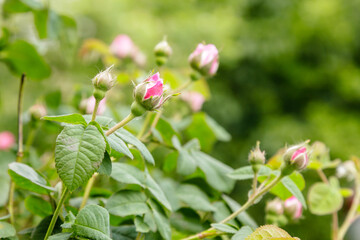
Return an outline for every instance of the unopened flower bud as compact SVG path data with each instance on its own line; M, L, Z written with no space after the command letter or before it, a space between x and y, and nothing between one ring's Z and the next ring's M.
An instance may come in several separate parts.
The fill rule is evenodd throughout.
M303 143L299 145L296 145L291 147L287 149L283 156L284 164L284 168L282 169L286 170L286 174L288 174L295 170L301 171L301 170L305 169L309 162L306 146L305 148Z
M324 143L317 141L311 145L311 156L310 160L313 160L321 162L326 162L330 161L329 150Z
M191 92L187 92L183 93L180 95L181 99L189 104L191 109L195 112L197 112L201 110L202 106L205 101L205 100L204 96L200 93L193 91L189 91Z
M189 57L189 62L192 68L200 73L205 76L212 76L216 74L219 64L219 56L217 48L213 44L209 44L205 45L200 43L195 50Z
M41 104L36 104L31 107L30 106L29 112L32 120L36 121L37 120L38 120L43 117L46 116L47 112L45 106Z
M280 199L276 198L274 200L267 202L266 207L266 212L270 214L277 215L282 215L284 212L284 205L282 201Z
M354 162L350 160L349 160L340 164L336 169L336 176L339 178L345 178L349 181L353 180L357 174L356 168Z
M81 101L80 106L79 106L82 111L88 114L91 114L93 111L95 106L96 100L93 95L90 97ZM99 103L97 111L97 115L101 115L105 112L106 108L106 98L103 98Z
M92 83L94 87L94 90L93 95L97 101L98 101L102 100L105 96L106 92L112 88L114 84L115 77L112 76L111 71L113 65L109 67L106 70L99 73L92 79Z
M141 116L135 114L139 114L142 112L140 108L142 108L146 111L150 111L155 110L161 107L164 103L170 96L165 96L163 81L160 77L160 73L155 73L155 74L146 79L144 82L136 86L134 90L134 94L135 102L132 107L132 111L135 116Z
M154 49L155 56L158 57L167 57L171 56L172 52L172 49L166 40L167 39L164 39L156 45Z
M264 164L266 159L265 158L265 151L261 151L260 148L260 142L258 141L255 149L250 151L250 153L248 157L250 164Z
M0 132L0 150L8 150L14 146L15 144L15 138L13 134L11 132L7 131L2 131L4 132Z
M110 52L116 56L117 57L121 59L128 57L132 57L135 51L136 51L136 47L135 45L129 36L124 34L123 34L116 36L116 37L113 41L110 46Z
M289 216L291 220L295 220L300 218L302 215L302 205L300 201L294 196L291 197L285 200L284 205L284 211L287 216Z

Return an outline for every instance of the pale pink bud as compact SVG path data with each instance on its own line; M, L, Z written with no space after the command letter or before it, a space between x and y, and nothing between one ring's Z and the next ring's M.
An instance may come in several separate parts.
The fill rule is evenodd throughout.
M123 59L121 58L131 57L135 51L136 47L135 45L129 36L124 34L123 34L116 36L116 37L113 41L110 46L110 52L119 58Z
M92 83L95 88L100 90L103 91L107 91L111 89L113 87L116 77L113 76L111 72L113 65L109 67L106 70L102 71L95 76L92 80Z
M94 96L92 96L89 98L84 100L86 105L86 113L89 114L93 113L93 112L95 105L96 101ZM106 108L106 98L103 98L99 103L97 111L97 115L101 115L105 112Z
M189 91L191 92L186 92L180 95L181 99L189 104L189 105L194 112L200 111L204 102L205 102L205 99L203 95L199 93L194 91Z
M13 147L15 143L15 138L13 134L11 132L7 131L4 131L0 133L0 150L7 150Z
M284 205L282 201L280 199L276 198L274 200L267 202L266 207L266 212L271 214L282 215L284 211Z
M169 57L172 53L172 49L169 44L166 40L167 39L164 39L155 46L154 50L155 56L162 56Z
M293 219L293 220L298 219L302 216L302 205L300 201L294 196L291 197L285 200L284 205L285 213Z
M285 162L290 165L291 165L295 166L297 170L301 170L305 169L309 162L309 157L308 159L307 150L305 146L304 148L304 144L300 144L289 148L290 149L287 149L283 157Z
M33 120L37 120L45 116L46 116L47 112L47 111L44 105L40 104L36 104L31 107L30 107L29 111L30 115Z
M192 67L199 72L204 75L213 76L217 71L219 64L219 54L217 49L214 44L209 44L205 45L200 43L195 50L189 57L189 61Z

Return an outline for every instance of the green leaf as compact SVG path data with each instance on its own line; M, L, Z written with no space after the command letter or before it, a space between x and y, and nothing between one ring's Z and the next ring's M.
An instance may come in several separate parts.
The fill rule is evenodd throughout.
M293 195L284 185L281 181L275 185L269 192L279 197L280 199L285 200ZM288 176L297 186L300 190L304 189L305 185L305 181L302 175L299 173L295 171L295 172ZM274 171L273 172L271 175L270 181L274 179L277 174L280 172ZM260 176L259 179L260 182L262 182L269 177L264 176Z
M44 218L36 227L32 232L31 237L31 239L44 239L45 236L48 228L50 224L52 217L52 215ZM62 222L60 218L58 218L53 229L52 234L56 234L61 232L61 227Z
M156 125L156 129L161 135L162 139L166 144L171 145L172 143L172 138L175 134L176 136L180 135L178 133L171 124L171 123L167 121L164 117L161 117Z
M298 187L288 175L281 180L281 182L292 194L293 195L301 202L302 206L306 209L307 207L306 202L302 194L300 189Z
M21 40L17 40L11 44L6 47L1 54L1 58L0 59L6 62L12 71L18 75L25 73L29 78L38 79L42 79L46 78L50 76L51 70L49 66L39 54L33 46L25 41Z
M293 238L284 230L274 225L265 225L256 229L252 234L247 237L246 236L246 240L265 240L270 239L277 240L275 239L282 240L295 240L295 238Z
M26 1L16 0L6 0L5 2L4 0L3 7L2 5L4 13L19 13L28 12L32 10L33 9L24 2Z
M76 113L74 114L63 115L55 116L48 116L42 117L42 120L47 120L52 121L65 123L72 124L80 124L86 126L87 126L87 123L82 115Z
M185 149L181 149L179 152L179 155L177 161L177 172L180 174L185 175L189 175L195 172L195 171L197 167L196 163L196 159L186 150Z
M137 233L135 227L136 226L129 226L123 225L125 226L111 227L112 236L113 240L131 240L136 239L137 235Z
M341 195L345 198L353 196L354 192L351 188L341 188L340 191Z
M206 194L197 187L197 186L189 184L181 184L177 189L177 194L180 200L182 201L192 208L196 210L205 211L205 212L210 211L215 211L216 209L210 202Z
M142 217L136 216L134 222L136 227L136 231L138 232L145 233L150 231L150 230L149 226L145 223Z
M146 173L145 182L147 188L156 199L165 207L169 210L172 211L171 205L170 204L163 191L149 173Z
M167 199L168 199L172 209L174 212L180 208L181 207L181 203L179 198L177 195L178 183L172 179L170 178L164 178L159 181L159 184L163 191Z
M14 227L10 224L9 223L0 221L0 236L1 240L3 238L7 238L11 237L16 236L16 231Z
M213 215L215 222L220 222L230 215L232 213L227 206L223 201L217 201L213 203L213 205L216 209ZM232 225L237 226L238 226L237 222L233 219L227 222L228 223Z
M76 218L75 223L73 227L74 231L77 236L88 238L95 240L111 240L110 235L110 219L109 214L106 209L97 205L87 205L79 212Z
M92 121L88 124L90 125L94 125L98 130L101 134L102 135L106 145L106 151L110 152L111 150L110 146L108 142L107 137L103 131L103 130L99 123L95 122L96 121Z
M149 209L146 203L147 198L145 194L141 192L129 190L124 190L116 193L111 196L108 200L106 204L106 207L110 213L117 216L121 216L123 217L131 215L140 215L146 213Z
M61 20L60 16L55 13L55 12L51 10L46 8L47 9L36 10L38 11L33 11L34 17L34 22L40 39L44 39L46 38L51 39L55 39L58 37L61 26Z
M112 170L112 162L108 153L105 150L104 159L102 161L98 170L99 173L104 175L111 176Z
M71 232L62 232L64 233L59 233L51 236L47 239L51 240L66 240L70 239L70 237L74 234Z
M253 170L251 166L246 166L234 170L234 171L229 173L228 176L233 179L240 180L242 180L253 179L254 175ZM263 166L262 165L258 173L258 176L267 176L271 174L272 172L272 171L269 167Z
M235 181L231 179L226 175L229 173L233 171L233 169L232 168L217 160L204 153L197 151L193 151L191 154L196 160L199 167L204 173L206 177L207 182L214 188L220 191L225 192L229 192L233 189L235 182Z
M226 224L213 223L215 224L211 224L211 227L215 228L217 230L222 232L227 233L235 234L237 231L238 230Z
M308 194L308 198L309 208L312 213L318 215L323 215L330 214L334 212L337 212L342 207L343 203L343 198L337 188L325 183L315 183L310 189Z
M9 174L18 187L34 192L41 194L48 194L50 190L51 191L55 191L55 189L49 186L48 182L33 169L27 165L26 164L14 162L14 163L9 164L9 171L8 169Z
M55 159L56 166L58 173L64 184L68 187L71 192L86 182L99 167L104 156L105 147L106 145L103 137L96 127L92 125L85 127L81 125L72 125L70 126L66 126L59 135L56 142Z
M166 240L171 240L171 230L169 221L166 216L162 213L161 209L156 205L156 203L151 200L148 201L153 213L156 225L157 225L158 230L163 238Z
M53 210L51 204L40 197L32 195L29 195L25 200L25 205L26 209L32 213L32 214L37 215L41 217L45 217L52 214L53 212Z
M119 163L117 162L112 164L112 172L111 177L117 181L124 183L131 184L136 184L144 188L145 188L145 173L141 171L137 168L133 166L123 163Z
M112 150L114 150L127 156L131 159L133 159L134 158L132 154L123 140L115 134L111 134L111 135L107 137L107 138Z
M146 161L153 165L155 165L155 162L153 157L149 151L144 144L129 132L124 129L119 129L113 134L115 134L124 141L135 146L140 152L144 157Z
M61 226L63 230L69 230L71 231L76 219L76 218L72 212L70 211L69 211L65 218L65 220L63 224Z
M8 193L10 188L10 177L8 173L8 164L15 161L16 157L12 152L2 151L0 151L0 187L1 191ZM7 204L8 198L8 194L0 194L0 206L5 206L3 205Z
M248 236L253 233L253 230L248 226L243 226L237 233L233 235L234 236L230 239L233 240L245 240L247 236Z
M243 225L247 225L255 229L256 228L258 227L257 223L253 220L251 216L246 213L246 211L244 211L238 215L237 218ZM227 204L233 212L234 212L241 208L241 205L231 198L225 195L222 195L222 197Z
M214 119L207 115L205 115L205 120L207 124L212 130L218 140L226 142L231 140L231 135L221 126L217 123Z

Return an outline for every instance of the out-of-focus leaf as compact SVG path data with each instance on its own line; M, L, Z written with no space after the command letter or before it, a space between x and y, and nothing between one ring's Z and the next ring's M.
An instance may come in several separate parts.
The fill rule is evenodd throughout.
M301 202L302 206L306 209L307 207L306 202L301 192L301 191L291 178L288 175L281 180L281 182L292 194L294 196Z
M108 153L105 150L104 159L102 161L98 170L99 173L105 175L110 176L112 172L112 162Z
M39 10L33 12L35 25L38 32L39 38L42 39L48 38L51 39L56 39L58 36L61 26L61 19L58 14L51 10L47 8Z
M156 130L160 133L163 141L167 144L171 145L172 143L172 137L175 135L179 136L178 135L177 131L174 129L170 122L169 122L162 117L161 117L158 122L156 126Z
M226 205L223 201L216 201L218 202L214 202L213 205L216 209L213 215L215 222L220 222L230 215L231 213L227 206ZM226 223L232 224L230 225L238 226L238 225L235 220L231 220Z
M36 227L32 232L31 237L31 239L44 239L45 236L48 228L50 224L52 217L52 215L44 218ZM58 218L55 224L52 234L56 234L61 232L61 226L62 222L60 218Z
M1 158L0 165L0 189L2 189L2 191L7 193L9 192L10 182L10 177L8 173L8 164L14 161L15 161L16 157L12 152L2 151L0 151L0 160ZM8 199L8 194L0 194L0 206L4 206L7 203Z
M28 165L21 163L15 162L10 164L9 165L9 171L8 169L9 174L18 187L34 192L41 194L47 194L52 191L56 190L50 186L47 181Z
M221 141L225 141L226 142L231 140L231 135L220 125L212 118L210 116L206 115L205 118L206 122L210 128L211 128L217 139Z
M50 240L66 240L70 239L70 237L74 234L71 232L63 232L65 233L60 233L53 235L48 238Z
M247 225L253 228L254 229L258 227L257 223L253 220L251 216L249 215L244 211L237 216L237 218L243 225ZM222 195L222 197L227 204L233 212L234 212L241 208L241 205L235 201L231 198L225 195Z
M122 153L127 156L131 159L133 159L134 158L132 154L125 143L120 137L115 134L111 134L111 135L107 137L107 138L112 150L114 150L120 153Z
M340 191L341 195L345 198L347 198L353 196L354 192L352 189L348 188L341 188Z
M247 237L248 236L253 233L253 230L248 226L243 226L236 234L235 233L231 239L232 240L245 240Z
M156 199L165 207L169 210L172 211L171 205L170 204L163 191L153 178L151 176L149 173L146 173L145 182L147 188Z
M171 240L171 230L169 221L166 216L162 213L161 209L156 205L156 203L151 200L149 202L150 207L151 207L158 230L163 238L166 240Z
M9 223L0 221L0 238L7 238L11 237L16 236L16 231L14 227L10 224Z
M189 206L193 209L203 211L215 211L216 209L212 205L209 200L206 194L200 190L197 186L189 184L181 184L177 189L177 194L180 200L187 204Z
M260 240L264 239L264 236L267 236L268 239L276 239L281 240L279 239L286 240L296 240L296 239L291 237L286 231L274 225L265 225L258 228L251 234L247 237L244 239L249 240Z
M128 190L124 190L116 193L112 196L110 198L107 202L106 207L110 213L117 216L121 216L123 217L131 215L138 215L146 213L149 209L146 203L147 198L145 194L141 192Z
M24 74L32 79L42 79L46 78L50 76L51 70L49 66L39 54L33 46L25 41L21 40L18 40L10 44L1 52L0 56L0 60L5 61L13 72L18 75Z
M142 187L145 187L144 182L145 184L145 173L141 171L137 168L133 166L123 163L119 163L117 162L112 164L112 172L111 177L120 182L130 184L136 184Z
M150 231L150 230L149 226L145 223L142 217L136 216L134 221L137 233L138 232L140 232L145 233Z
M92 125L85 127L82 125L70 125L65 127L58 137L56 143L55 156L55 160L57 171L64 184L68 187L71 192L86 182L99 167L104 156L105 148L106 144L102 135L96 127Z
M29 195L25 200L25 208L33 214L38 215L42 217L45 217L52 214L53 210L51 204L40 197L32 195Z
M215 223L210 225L217 230L222 232L227 233L235 234L237 231L238 230L226 224L223 224Z
M75 223L73 227L74 231L77 236L83 237L96 240L111 240L110 235L110 220L108 211L104 208L97 205L87 205L79 212L76 218Z
M163 191L170 204L173 211L174 211L178 210L181 206L181 203L179 198L177 195L178 185L179 184L170 178L165 178L167 179L161 179L159 182L159 184Z
M343 203L343 198L340 193L338 189L328 184L322 183L316 183L310 188L309 192L308 197L309 208L312 213L318 215L323 215L330 214L337 211L342 207Z
M111 227L111 231L113 240L131 240L136 238L137 234L135 226L123 225L125 226Z
M229 173L228 176L233 179L240 180L252 179L254 176L253 170L251 166L246 166L234 170L234 171ZM261 166L261 167L258 173L258 176L268 176L272 171L271 169L265 166Z
M47 120L52 121L65 123L72 124L80 124L86 126L87 126L87 122L85 120L82 115L75 113L76 114L71 114L55 116L48 116L42 117L42 120Z

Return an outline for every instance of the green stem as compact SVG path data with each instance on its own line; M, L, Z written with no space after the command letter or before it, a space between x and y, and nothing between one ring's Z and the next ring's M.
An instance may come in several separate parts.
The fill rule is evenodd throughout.
M139 132L137 136L137 138L141 138L144 135L149 124L151 119L151 115L153 115L149 112L148 112L144 121L142 128Z
M258 174L256 171L254 174L252 186L252 191L253 189L252 195L255 195L257 190L257 180Z
M32 127L31 127L29 132L27 138L25 146L25 152L27 152L27 154L30 150L30 148L34 140L36 131L36 128Z
M139 231L136 238L136 240L140 240L142 235L141 231L140 233Z
M91 121L95 121L97 113L97 112L99 105L100 101L97 99L95 99L95 103L92 115L92 117Z
M281 180L284 176L283 174L279 174L275 179L261 190L249 198L247 202L240 208L236 211L220 222L218 223L223 224L233 219L239 215L241 213L249 208L256 200L256 199L260 197L267 192ZM222 233L218 233L214 228L210 228L202 232L183 239L181 240L187 240L202 239L206 237L210 237L215 236Z
M192 84L192 80L190 79L188 80L182 85L173 91L172 90L172 94L181 92L182 91L188 87Z
M51 235L58 217L63 204L69 192L69 190L65 187L67 186L63 186L63 189L61 197L56 208L52 218L49 226L46 233L44 240L47 240L50 235Z
M25 78L25 74L22 74L20 81L19 91L18 96L18 104L17 108L18 122L18 150L16 160L16 162L22 162L23 156L24 155L23 150L23 128L22 111L23 91L24 84ZM8 211L10 215L10 223L14 225L14 201L15 183L11 182L10 186L9 199L8 207Z
M111 128L106 132L106 136L108 136L115 132L117 130L124 126L136 117L131 113L129 115L120 122L115 125L115 126Z
M140 138L141 141L143 141L148 137L150 136L152 132L155 128L157 124L160 119L163 112L162 110L159 110L156 114L150 127L150 128L147 133Z
M81 203L80 207L79 211L80 210L84 207L85 207L85 206L90 195L91 190L94 184L96 178L98 174L99 173L93 173L95 174L91 177L86 186L83 198Z
M355 187L355 191L356 191L352 204L348 213L345 219L345 220L339 230L338 235L338 240L342 240L344 237L348 229L356 218L357 210L358 207L360 202L360 177L358 172L356 176Z

